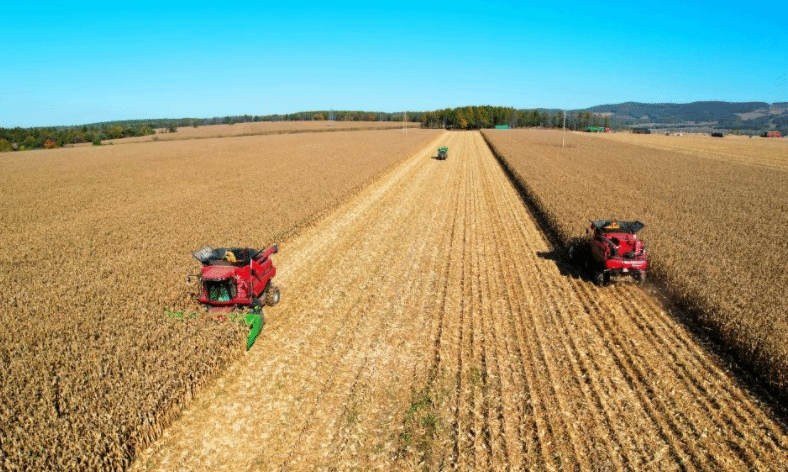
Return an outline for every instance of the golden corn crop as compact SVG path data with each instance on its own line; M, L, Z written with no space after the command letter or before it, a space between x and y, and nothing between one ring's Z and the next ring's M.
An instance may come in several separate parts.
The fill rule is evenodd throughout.
M392 130L255 136L134 143L5 154L0 161L0 241L0 408L0 470L115 470L125 468L142 448L154 441L207 380L217 375L245 347L246 329L239 324L167 319L164 308L189 311L198 309L194 291L183 283L185 275L199 270L191 251L205 245L263 247L284 237L313 220L403 158L422 148L438 131Z

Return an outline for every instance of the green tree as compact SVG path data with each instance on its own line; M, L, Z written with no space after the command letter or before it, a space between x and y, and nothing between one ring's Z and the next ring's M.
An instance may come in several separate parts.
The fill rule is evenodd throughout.
M120 125L116 125L111 127L106 130L106 135L108 139L113 139L122 138L123 136L123 129Z
M22 148L26 150L29 149L34 149L36 146L36 139L34 135L29 135L24 138L24 139L21 144Z

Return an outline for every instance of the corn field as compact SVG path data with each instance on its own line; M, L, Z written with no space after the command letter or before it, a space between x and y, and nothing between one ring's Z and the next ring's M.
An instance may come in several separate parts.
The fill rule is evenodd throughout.
M200 268L190 253L205 245L263 247L308 226L393 165L422 148L437 136L438 131L392 130L253 136L69 148L4 155L0 161L0 242L0 325L0 470L122 470L177 417L199 389L245 351L246 329L236 324L166 318L165 310L196 310L195 291L184 283L184 277Z
M788 299L785 295L788 279L784 266L788 253L788 240L780 234L788 225L788 141L736 138L723 141L706 136L646 136L632 135L593 136L571 132L562 148L562 134L557 131L524 131L503 132L490 130L483 134L528 192L563 242L582 235L589 219L607 218L638 219L647 224L641 235L650 249L651 273L657 276L676 298L699 314L701 324L737 353L741 359L784 394L788 393Z

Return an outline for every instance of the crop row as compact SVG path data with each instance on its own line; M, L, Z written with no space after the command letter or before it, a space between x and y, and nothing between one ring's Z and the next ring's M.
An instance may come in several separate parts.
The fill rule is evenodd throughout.
M569 134L563 147L561 132L516 130L506 131L484 130L485 138L542 214L552 231L563 244L581 235L589 219L604 218L639 219L647 225L641 234L651 253L652 272L690 312L745 364L784 394L788 392L788 299L783 292L788 285L788 273L782 269L788 256L788 240L779 233L788 225L788 190L785 169L679 151L662 150L575 133Z
M439 131L392 130L239 137L62 149L6 155L0 162L0 216L3 245L0 249L0 462L0 470L98 470L126 468L138 452L153 441L199 389L244 350L246 333L241 325L194 320L172 320L164 315L165 309L196 310L194 291L183 283L184 276L199 269L190 252L206 244L263 247L305 226L368 182L439 135Z

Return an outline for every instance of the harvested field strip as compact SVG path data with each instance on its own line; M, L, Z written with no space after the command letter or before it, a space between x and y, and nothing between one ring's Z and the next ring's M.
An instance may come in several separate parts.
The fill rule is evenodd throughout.
M779 470L788 459L788 437L782 428L641 287L624 283L601 289L571 274L552 250L478 133L447 133L439 142L451 149L448 161L432 160L433 148L411 158L309 229L283 243L277 258L283 301L267 313L269 323L253 349L237 363L135 463L135 469L299 470L332 469L440 470Z

